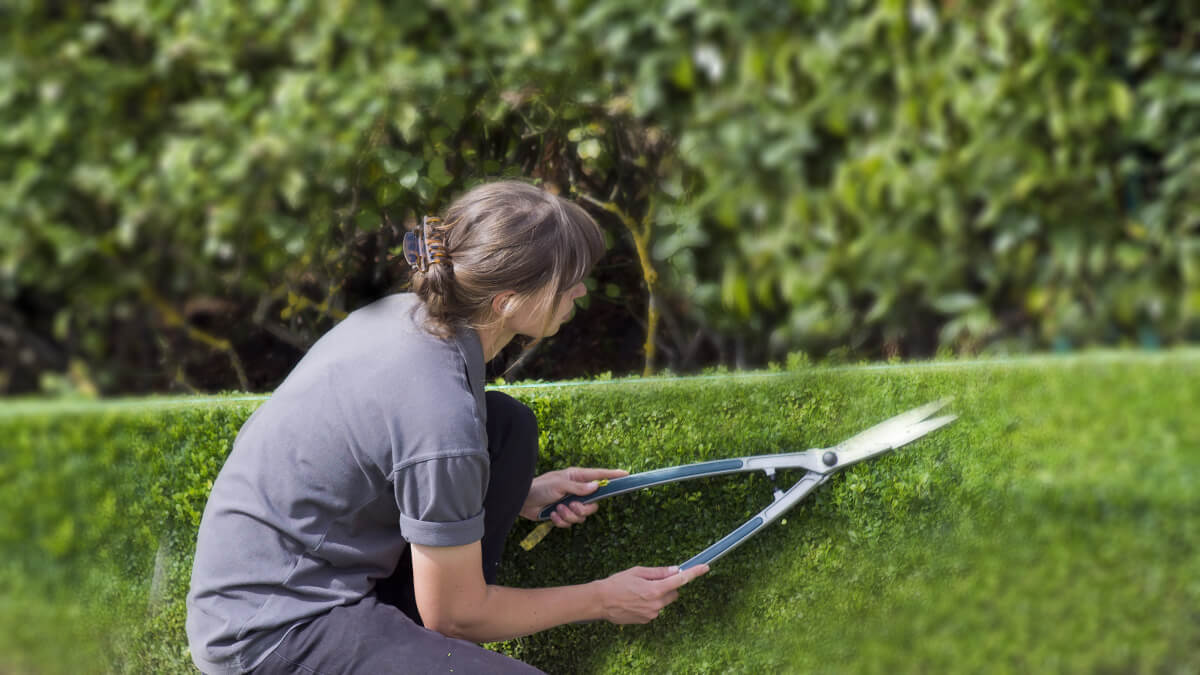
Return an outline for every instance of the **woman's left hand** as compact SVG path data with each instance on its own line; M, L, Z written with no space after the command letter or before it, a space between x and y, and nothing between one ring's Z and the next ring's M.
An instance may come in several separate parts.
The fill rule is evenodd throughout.
M583 468L571 468L549 472L534 478L520 515L530 520L537 520L542 509L568 495L584 496L591 493L599 487L599 481L626 476L629 472L622 470ZM550 516L551 522L558 527L568 527L582 522L599 508L597 504L584 504L579 501L558 506Z

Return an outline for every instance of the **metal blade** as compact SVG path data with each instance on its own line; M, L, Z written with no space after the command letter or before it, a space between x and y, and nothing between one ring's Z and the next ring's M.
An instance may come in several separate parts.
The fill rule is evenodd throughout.
M902 413L880 423L844 441L833 449L848 449L861 443L870 443L872 439L888 435L891 430L906 427L929 417L947 405L953 399L945 398L937 400Z
M956 420L958 415L946 415L923 421L906 429L902 433L898 433L892 440L892 449L899 448L928 434Z
M837 457L836 468L840 469L846 466L894 449L923 436L953 421L957 416L949 415L931 419L927 418L948 404L951 399L942 399L898 415L867 430L830 449Z

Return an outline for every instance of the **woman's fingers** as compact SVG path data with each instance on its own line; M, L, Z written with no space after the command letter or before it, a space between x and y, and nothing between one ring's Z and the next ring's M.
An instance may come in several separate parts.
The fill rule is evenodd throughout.
M635 567L630 570L633 574L643 579L650 580L659 580L671 577L678 573L678 567L674 566L664 566L662 567Z
M688 583L694 579L708 572L710 568L707 564L699 564L687 570L681 571L662 580L665 585L672 589L676 589Z
M560 504L551 515L551 519L554 524L559 527L567 527L571 525L582 523L589 516L595 513L598 507L596 504L584 504L580 502L571 502L567 504Z
M568 477L575 481L582 482L586 482L617 478L623 477L628 475L628 471L617 469L591 468L585 468L573 467L568 470Z
M558 527L569 527L578 522L570 508L564 504L560 504L551 514L551 521Z
M598 509L598 505L594 503L589 504L585 504L581 502L572 502L569 507L573 513L580 518L580 521L588 516L592 515Z

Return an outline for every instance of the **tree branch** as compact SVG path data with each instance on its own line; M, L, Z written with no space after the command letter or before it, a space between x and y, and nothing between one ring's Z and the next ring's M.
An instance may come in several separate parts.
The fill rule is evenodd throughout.
M218 337L189 324L185 318L160 295L153 289L148 286L142 286L142 295L158 312L165 324L169 327L181 328L189 338L225 354L229 360L236 374L243 391L249 391L250 385L241 361L231 343L226 339ZM176 371L176 380L180 381L182 373L182 366Z
M645 361L642 375L647 376L653 374L656 351L656 335L659 318L659 305L657 295L658 276L653 264L649 248L655 207L655 199L652 195L643 221L639 222L629 215L612 200L602 201L572 186L573 190L584 200L616 216L629 231L633 239L638 256L648 294L647 308L646 337L644 344Z

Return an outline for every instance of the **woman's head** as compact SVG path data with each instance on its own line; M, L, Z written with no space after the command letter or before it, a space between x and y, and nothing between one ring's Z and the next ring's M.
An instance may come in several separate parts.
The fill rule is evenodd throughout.
M513 180L480 184L454 201L434 234L443 240L446 260L413 273L412 288L426 306L428 330L445 338L464 325L481 330L515 318L544 317L545 323L534 336L545 334L547 328L556 328L580 284L604 251L603 235L593 219L578 205L531 185Z

